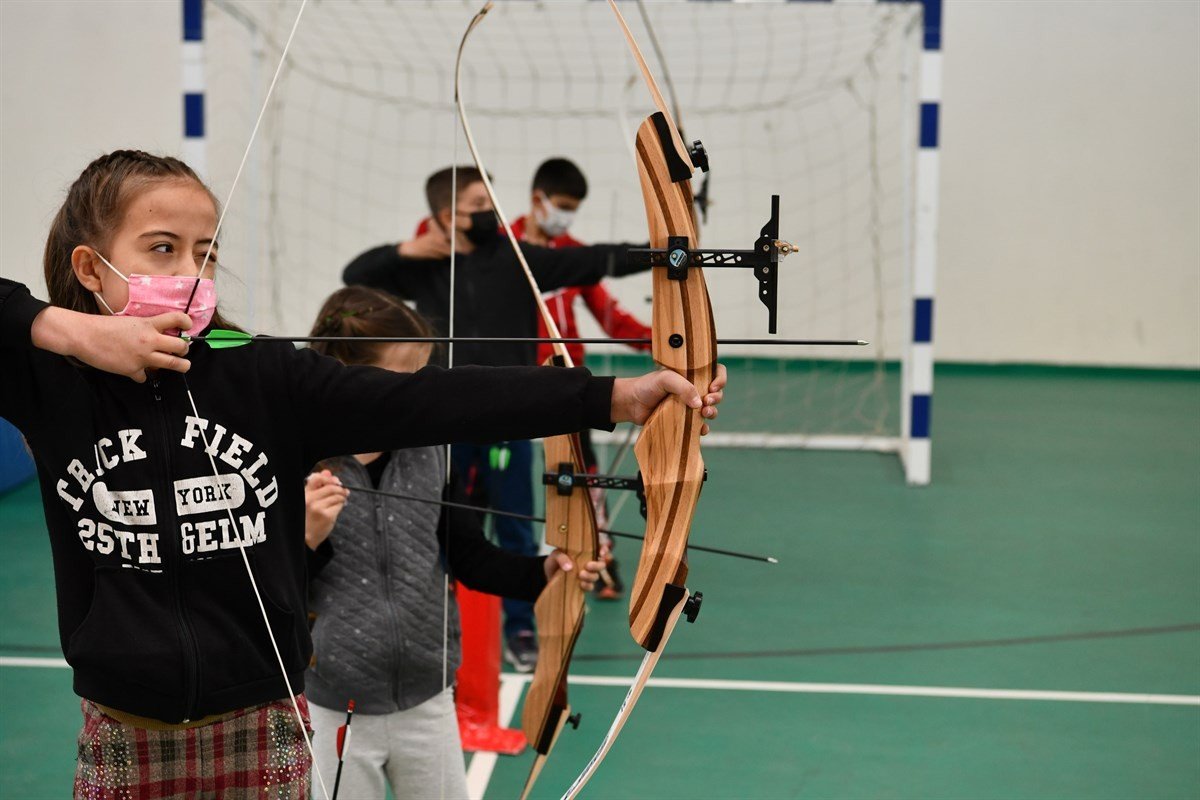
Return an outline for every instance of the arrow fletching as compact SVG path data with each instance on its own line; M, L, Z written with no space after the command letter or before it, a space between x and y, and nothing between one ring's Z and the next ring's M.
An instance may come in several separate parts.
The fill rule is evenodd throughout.
M351 729L350 727L355 706L354 700L349 700L345 723L337 729L336 751L339 759L343 759L350 742Z
M243 346L251 343L252 337L249 333L238 331L222 329L215 329L200 337L185 337L192 341L199 341L204 343L214 350L227 349Z

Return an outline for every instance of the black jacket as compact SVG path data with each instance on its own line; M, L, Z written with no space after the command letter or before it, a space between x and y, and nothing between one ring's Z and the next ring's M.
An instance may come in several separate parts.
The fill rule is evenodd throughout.
M369 367L351 367L284 342L263 342L219 352L194 344L188 376L163 372L144 384L82 366L30 345L30 325L45 305L31 298L24 286L0 279L0 414L23 432L35 457L54 562L60 638L79 695L126 712L172 723L282 698L287 694L243 565L237 537L243 540L292 686L299 692L312 647L306 622L303 478L316 461L333 455L445 443L534 437L609 425L612 380L592 378L585 370L474 367L399 374ZM204 438L221 477L214 478Z
M530 285L506 238L500 237L468 254L456 257L454 332L456 336L536 337L538 310ZM432 322L442 336L449 333L450 274L449 259L412 259L400 257L393 243L363 252L344 269L343 278L347 285L359 284L382 289L414 302L418 311ZM567 286L592 284L607 276L623 276L645 268L630 268L626 258L630 245L593 245L575 248L551 249L522 243L521 247L541 290L550 291ZM531 365L536 364L536 344L513 344L461 343L454 346L454 365L473 364L490 366Z

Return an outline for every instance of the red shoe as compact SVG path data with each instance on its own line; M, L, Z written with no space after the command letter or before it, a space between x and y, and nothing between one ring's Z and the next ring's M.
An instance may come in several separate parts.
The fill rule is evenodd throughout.
M610 601L617 600L623 597L623 585L618 572L618 563L610 554L606 558L606 566L601 575L601 581L597 583L594 592L597 600Z

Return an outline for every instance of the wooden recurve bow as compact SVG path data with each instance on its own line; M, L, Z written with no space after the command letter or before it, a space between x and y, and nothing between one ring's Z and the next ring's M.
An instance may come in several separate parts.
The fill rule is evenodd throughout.
M548 486L545 499L545 543L567 553L575 566L572 571L557 571L540 595L534 607L539 641L539 658L522 707L522 729L536 755L521 796L527 798L565 724L579 725L579 714L572 715L567 694L567 673L575 644L581 632L586 611L585 594L577 576L587 563L597 559L599 550L596 519L587 488L581 484ZM543 298L542 293L502 209L474 141L460 91L462 53L469 35L493 6L489 1L470 23L459 46L455 72L455 99L467 143L500 223L525 274L550 338L562 338ZM546 437L543 441L546 469L574 476L586 472L579 434ZM554 343L555 356L546 363L550 366L574 367L565 343Z
M688 572L686 553L689 531L706 472L700 451L700 433L703 422L699 409L693 409L671 396L654 411L640 433L635 449L645 492L646 524L645 540L630 597L629 623L632 638L647 651L622 706L597 752L563 797L574 798L584 788L612 746L640 696L681 615L694 622L703 595L690 594L685 584ZM707 170L707 156L698 141L691 149L683 142L676 124L623 17L613 0L608 0L658 110L638 127L635 142L636 163L646 211L652 250L667 251L667 264L653 270L652 354L658 365L683 375L705 396L716 373L717 346L712 310L702 269L691 260L690 251L698 246L699 241L691 179L696 168Z

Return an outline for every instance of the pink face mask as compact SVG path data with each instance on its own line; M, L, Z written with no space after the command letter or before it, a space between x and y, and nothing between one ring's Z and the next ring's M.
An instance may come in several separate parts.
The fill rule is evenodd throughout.
M114 311L99 293L94 293L98 301L114 316L150 317L175 311L186 312L194 324L185 332L189 336L195 336L208 326L215 312L217 299L214 281L210 278L200 280L192 298L192 291L197 282L194 277L130 274L127 278L102 255L97 252L97 256L117 275L128 284L128 303L122 311ZM168 335L178 335L178 328L165 331Z

